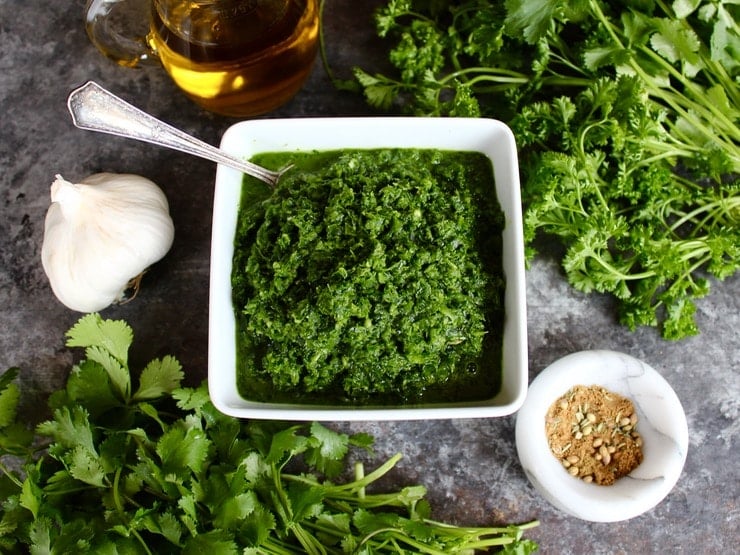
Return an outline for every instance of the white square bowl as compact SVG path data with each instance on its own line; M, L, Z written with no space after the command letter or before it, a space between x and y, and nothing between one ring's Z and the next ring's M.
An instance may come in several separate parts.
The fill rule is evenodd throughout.
M501 387L494 397L482 401L444 404L369 407L309 405L262 402L243 398L237 390L236 333L232 300L231 277L234 242L243 175L239 172L221 165L217 169L213 212L209 304L209 344L208 383L212 402L222 412L235 417L303 421L413 420L422 419L498 417L515 413L524 402L528 379L525 272L520 185L515 140L509 128L499 120L477 118L362 117L346 118L266 119L240 122L229 128L222 138L221 149L247 159L258 153L371 148L423 148L481 152L489 157L493 164L496 194L505 217L503 236L503 265L505 277L505 314Z

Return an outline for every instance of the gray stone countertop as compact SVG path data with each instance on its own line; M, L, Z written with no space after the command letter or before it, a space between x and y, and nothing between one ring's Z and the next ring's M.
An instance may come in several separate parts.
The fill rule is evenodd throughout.
M20 366L25 408L33 418L42 418L47 394L62 385L75 355L63 346L63 333L80 317L55 300L40 263L40 251L50 185L57 172L72 180L100 171L139 173L157 182L168 195L177 233L171 252L145 276L145 285L135 302L105 310L104 317L126 319L135 330L135 363L171 353L182 362L189 383L198 383L206 377L210 228L215 168L212 163L145 144L75 129L66 110L66 96L73 88L92 78L145 110L215 145L233 120L205 113L178 92L160 68L125 69L102 57L88 41L83 28L83 1L42 3L0 0L0 272L0 372L11 366ZM554 256L543 253L527 272L530 380L555 359L576 351L601 348L626 352L651 364L672 384L686 411L691 442L683 473L671 494L650 512L629 521L597 525L570 517L553 508L531 488L517 459L514 438L515 417L436 421L335 423L336 427L375 434L378 460L401 451L405 456L392 475L399 484L426 484L436 518L463 524L488 524L539 519L542 525L526 534L539 542L542 553L727 553L735 551L740 537L740 468L737 457L740 432L740 275L713 285L711 294L697 305L701 335L679 342L665 342L652 328L630 332L615 321L615 308L609 298L578 294L566 284ZM325 19L329 58L338 74L347 74L354 64L383 63L383 46L373 36L369 16L379 0L331 3ZM361 98L334 90L319 61L301 93L269 117L370 115Z

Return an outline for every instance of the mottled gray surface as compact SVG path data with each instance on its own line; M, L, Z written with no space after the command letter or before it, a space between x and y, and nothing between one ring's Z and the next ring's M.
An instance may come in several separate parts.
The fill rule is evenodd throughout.
M100 56L87 41L82 25L83 2L31 2L0 0L0 241L0 371L10 366L20 366L25 407L32 418L42 416L46 395L62 383L74 356L63 347L62 335L79 316L64 308L52 295L40 263L40 250L50 185L57 172L74 181L97 171L130 172L144 175L159 183L168 195L177 232L172 252L146 275L143 291L133 303L105 311L104 316L129 320L136 333L134 364L171 352L184 364L189 383L200 382L206 375L207 331L207 297L213 164L132 141L75 130L64 105L69 90L92 78L161 118L214 144L233 121L204 113L179 94L157 66L135 71L118 67ZM713 286L712 295L700 303L698 316L703 335L677 343L665 342L650 328L632 333L614 323L614 308L609 299L577 294L566 285L555 263L543 255L528 272L530 379L558 357L578 350L600 348L623 351L651 363L673 386L686 409L690 433L690 449L685 470L673 492L656 509L628 522L594 525L563 515L543 501L529 485L516 458L513 417L499 419L339 424L341 428L372 433L378 437L377 456L401 452L406 456L392 476L396 483L422 483L428 486L437 517L471 525L539 518L543 524L529 535L539 541L543 553L728 553L736 550L739 524L740 467L737 463L740 410L739 352L740 354L739 276ZM370 30L369 13L378 0L357 2L330 2L326 20L330 59L338 72L345 75L354 63L381 63L382 53ZM272 116L356 115L370 113L359 98L334 91L319 63L302 93Z

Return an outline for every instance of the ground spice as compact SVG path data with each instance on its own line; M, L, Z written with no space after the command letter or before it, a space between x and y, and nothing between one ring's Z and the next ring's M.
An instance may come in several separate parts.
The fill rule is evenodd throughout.
M546 432L550 449L572 476L601 485L610 485L633 470L643 461L642 449L643 441L636 429L638 418L631 400L599 386L587 386L579 385L572 388L552 404L546 415Z

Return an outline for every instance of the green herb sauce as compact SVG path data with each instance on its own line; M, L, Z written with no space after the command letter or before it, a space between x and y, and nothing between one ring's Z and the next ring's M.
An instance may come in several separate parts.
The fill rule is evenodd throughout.
M473 401L493 397L500 387L504 312L503 306L502 233L505 218L496 199L491 161L481 153L409 149L381 149L296 153L268 153L255 156L252 161L274 169L294 164L274 190L255 179L245 176L235 239L232 280L237 332L238 391L250 400L320 404L412 404Z

